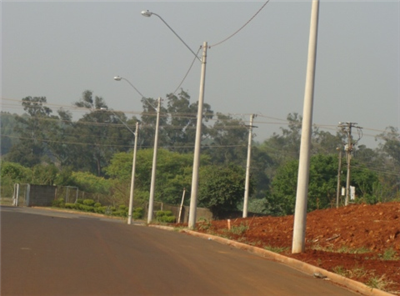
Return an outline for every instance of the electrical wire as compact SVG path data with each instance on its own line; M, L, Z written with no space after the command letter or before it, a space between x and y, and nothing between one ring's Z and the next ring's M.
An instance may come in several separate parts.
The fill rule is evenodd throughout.
M197 52L196 55L193 60L189 68L184 77L178 86L173 93L175 96L175 94L181 86L186 79L194 64L194 63L197 59L197 55L199 52L201 48L202 47L200 47Z
M234 36L238 33L252 21L261 11L269 2L271 0L267 0L262 6L246 23L236 31L232 34L226 38L221 41L210 46L209 47L209 48L217 46L225 42Z

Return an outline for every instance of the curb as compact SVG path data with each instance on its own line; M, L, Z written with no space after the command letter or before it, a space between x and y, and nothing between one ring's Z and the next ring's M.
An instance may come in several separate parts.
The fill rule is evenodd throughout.
M238 249L244 250L261 257L274 261L279 262L304 273L312 275L315 273L319 273L327 277L332 282L348 289L366 296L395 296L395 295L384 291L368 287L364 284L337 274L312 265L277 253L248 245L243 243L237 242L224 238L216 236L185 229L182 229L178 231L194 236L210 240L237 248ZM169 226L149 225L148 226L171 231L175 230L175 228Z

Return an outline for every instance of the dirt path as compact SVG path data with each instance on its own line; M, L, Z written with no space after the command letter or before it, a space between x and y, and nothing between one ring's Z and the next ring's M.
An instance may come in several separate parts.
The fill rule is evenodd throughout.
M374 205L351 205L337 209L318 210L307 214L306 243L306 251L301 254L291 254L291 250L293 230L293 216L277 217L256 217L235 219L230 221L230 231L227 220L219 221L204 222L197 225L198 231L222 236L258 247L265 248L345 276L364 283L371 287L380 289L400 296L400 202L391 202Z

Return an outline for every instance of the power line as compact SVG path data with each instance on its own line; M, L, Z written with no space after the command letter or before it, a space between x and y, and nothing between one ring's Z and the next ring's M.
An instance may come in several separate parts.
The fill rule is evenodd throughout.
M238 33L252 21L261 11L269 2L271 0L267 0L262 6L246 23L236 31L232 34L226 38L219 42L210 46L209 47L209 48L217 46L225 42L234 36Z

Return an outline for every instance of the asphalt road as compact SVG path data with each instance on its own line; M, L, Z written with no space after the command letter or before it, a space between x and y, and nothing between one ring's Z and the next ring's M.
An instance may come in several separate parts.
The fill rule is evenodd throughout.
M308 295L359 295L335 285L328 281L317 279L308 274L304 274L289 267L213 241L195 237L186 234L138 225L128 225L121 221L81 215L28 208L1 207L1 295L42 295L169 295Z

